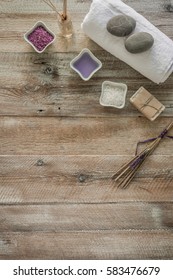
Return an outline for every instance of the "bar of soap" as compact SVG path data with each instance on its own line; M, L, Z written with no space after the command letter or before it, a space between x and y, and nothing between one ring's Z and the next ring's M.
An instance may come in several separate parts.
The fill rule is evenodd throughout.
M153 121L164 111L165 107L161 102L157 100L154 96L143 87L140 87L134 95L130 98L130 102L147 118L151 121Z

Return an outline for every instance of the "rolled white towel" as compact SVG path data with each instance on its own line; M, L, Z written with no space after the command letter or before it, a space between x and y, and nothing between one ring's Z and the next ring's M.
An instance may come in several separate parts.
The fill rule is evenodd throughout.
M143 75L157 84L162 83L168 78L173 71L173 41L169 38L157 28L141 15L120 0L93 0L89 12L84 19L82 24L82 28L85 33L89 37L104 49L112 54L132 67ZM148 32L153 36L154 40L154 44L151 49L145 52L137 54L132 54L127 51L124 45L125 37L117 37L112 35L108 32L106 27L109 20L114 16L124 14L130 16L136 20L136 28L132 33L144 32Z

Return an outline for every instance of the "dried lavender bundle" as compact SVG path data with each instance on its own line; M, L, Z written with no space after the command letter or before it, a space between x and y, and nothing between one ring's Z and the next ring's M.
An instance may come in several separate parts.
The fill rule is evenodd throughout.
M158 137L149 139L141 142L139 142L139 144L144 143L151 142L144 150L129 161L125 164L113 175L112 179L116 181L115 182L119 181L119 182L117 187L126 188L130 183L134 177L137 171L145 161L148 156L152 153L159 144L162 139L166 137L173 139L173 136L168 136L167 134L169 130L173 127L173 122L171 122L160 134Z

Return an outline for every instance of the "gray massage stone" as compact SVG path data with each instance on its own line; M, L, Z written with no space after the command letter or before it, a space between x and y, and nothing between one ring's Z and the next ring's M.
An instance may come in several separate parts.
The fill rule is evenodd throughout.
M144 52L148 50L153 46L154 42L154 38L149 33L145 32L138 32L140 33L136 33L128 37L125 42L125 46L128 52L133 53L133 54L140 53Z
M117 15L119 16L115 16L109 20L107 24L107 28L108 32L115 36L122 37L129 35L134 29L136 25L136 21L131 17L126 15Z

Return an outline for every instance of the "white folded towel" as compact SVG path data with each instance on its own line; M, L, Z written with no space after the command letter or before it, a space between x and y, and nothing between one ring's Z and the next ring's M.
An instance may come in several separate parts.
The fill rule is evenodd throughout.
M121 60L125 62L146 77L158 84L164 82L170 75L173 71L173 41L170 39L147 20L133 9L125 4L120 0L93 0L89 12L86 16L82 24L82 28L85 33L89 37L104 49ZM145 52L138 54L132 54L127 51L124 45L125 37L117 37L112 35L108 32L106 27L109 20L114 16L122 14L128 15L136 20L136 29L131 33L146 32L151 34L154 38L154 44L151 49Z

